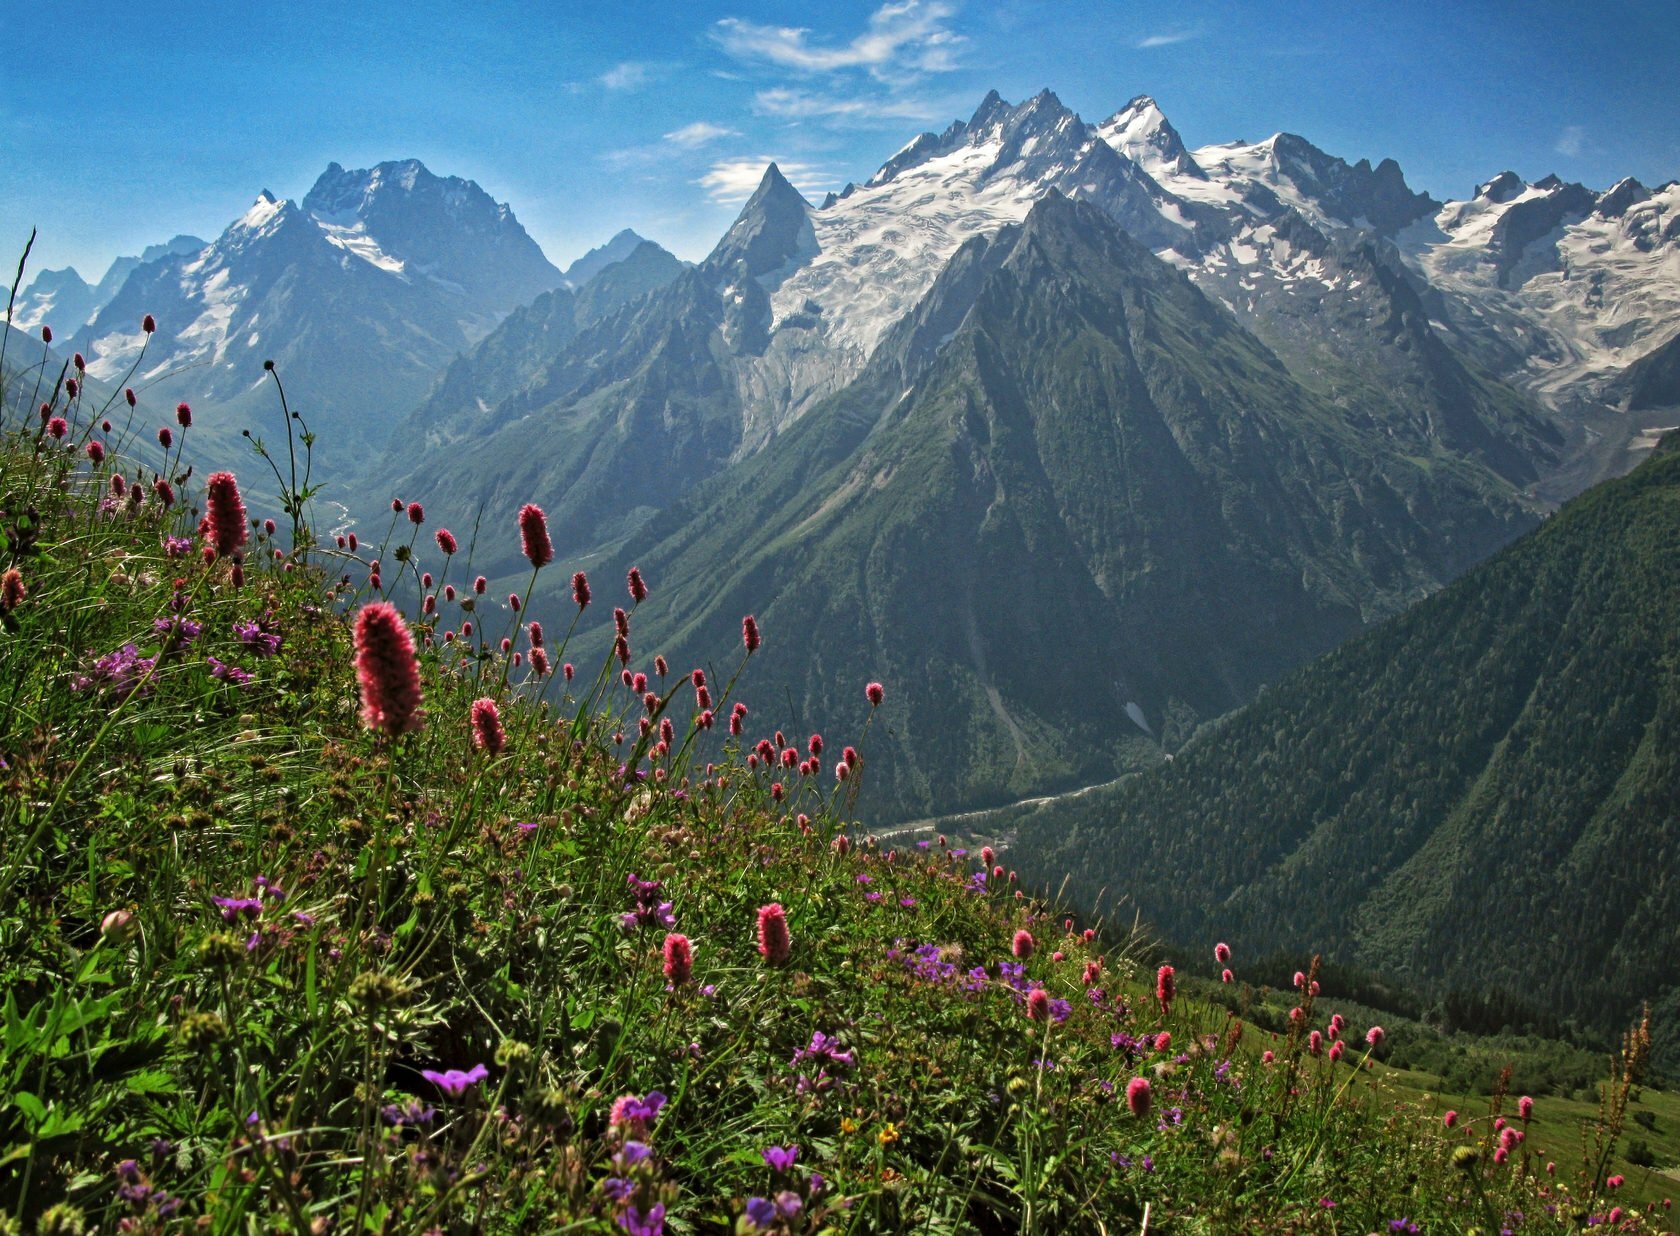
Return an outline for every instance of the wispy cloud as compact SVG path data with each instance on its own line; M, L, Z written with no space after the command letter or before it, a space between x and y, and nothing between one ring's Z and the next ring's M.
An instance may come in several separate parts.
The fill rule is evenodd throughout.
M650 66L644 62L626 61L614 66L597 79L600 85L609 90L620 91L629 91L638 89L647 84L650 77Z
M900 0L882 5L868 19L864 31L847 42L812 41L810 28L765 25L738 18L724 18L713 26L712 37L727 54L739 60L765 63L799 71L821 73L861 69L882 80L899 80L924 73L950 71L958 67L958 55L967 41L946 24L955 9L939 0Z
M825 171L808 163L775 159L767 155L720 160L696 181L715 203L733 204L745 201L758 186L768 165L774 161L782 173L795 187L808 196L820 191L832 181Z
M921 121L933 119L939 114L936 108L917 98L889 95L874 97L842 97L783 88L773 88L757 92L754 100L755 110L762 114L791 119L823 119L854 123L875 123L895 124L906 119Z
M1557 139L1554 148L1556 153L1569 157L1579 157L1585 148L1586 131L1583 125L1569 125L1564 128Z
M664 134L663 141L686 149L693 149L719 139L740 135L737 130L705 121L696 121L671 132Z
M1137 41L1135 47L1139 49L1146 49L1167 46L1187 41L1199 37L1200 32L1195 30L1181 30L1150 35Z

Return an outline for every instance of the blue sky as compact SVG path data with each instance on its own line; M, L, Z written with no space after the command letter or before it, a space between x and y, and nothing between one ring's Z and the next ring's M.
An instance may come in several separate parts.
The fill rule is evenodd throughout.
M626 225L692 259L709 250L771 157L809 193L863 179L915 133L967 117L991 87L1013 102L1047 86L1088 120L1102 120L1136 94L1152 93L1190 146L1290 130L1347 159L1396 157L1414 187L1454 197L1507 166L1531 180L1550 172L1600 188L1629 173L1651 185L1680 176L1680 110L1673 106L1672 68L1680 61L1680 6L1673 0L1255 3L1244 0L896 1L888 4L634 3L589 6L528 0L225 4L224 0L0 2L0 258L9 268L33 224L42 229L31 268L73 264L91 281L116 256L182 231L213 237L262 189L299 199L331 159L353 168L412 155L439 173L468 176L505 201L560 266Z

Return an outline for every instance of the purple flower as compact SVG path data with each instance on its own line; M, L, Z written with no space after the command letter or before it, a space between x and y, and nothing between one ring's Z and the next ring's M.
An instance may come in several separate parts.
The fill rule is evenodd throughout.
M627 1140L615 1159L624 1169L628 1169L647 1161L651 1156L651 1149L644 1143L634 1140Z
M612 1201L620 1203L627 1201L634 1191L635 1187L633 1182L626 1178L613 1176L605 1179L602 1183L603 1190Z
M161 618L154 620L154 631L159 637L166 652L174 652L189 646L202 632L202 623L190 619L178 618Z
M775 1207L779 1216L786 1220L790 1221L797 1217L802 1209L803 1203L799 1196L791 1191L783 1191L776 1196Z
M224 921L230 924L237 922L241 915L254 919L259 915L263 904L259 898L232 898L216 896L211 898L213 904L219 907Z
M796 1050L791 1062L797 1064L807 1061L822 1063L829 1063L849 1067L855 1064L855 1052L841 1049L838 1040L821 1031L815 1031L812 1036L809 1047Z
M629 1209L617 1220L630 1236L662 1236L665 1208L663 1204L655 1204L645 1214L634 1207Z
M451 1069L440 1072L432 1070L421 1070L421 1076L438 1087L440 1091L452 1098L461 1098L471 1086L487 1079L489 1074L486 1066L481 1063L466 1071Z
M789 1147L780 1147L776 1146L766 1147L762 1152L765 1163L775 1172L784 1173L791 1169L799 1153L799 1146L796 1144Z
M253 681L253 676L241 668L221 661L213 656L206 656L206 662L209 666L212 677L234 686L244 687Z
M167 557L171 559L177 559L185 557L191 552L192 543L189 537L164 536L163 547Z
M121 648L96 659L88 674L72 676L70 683L71 690L79 692L94 688L109 689L118 700L125 700L144 686L144 692L149 692L153 684L146 680L154 668L155 659L140 657L136 644L128 643Z
M268 658L277 654L281 644L281 636L267 631L257 622L234 622L233 632L243 645L260 658Z
M775 1205L768 1199L760 1197L752 1197L747 1200L745 1216L748 1222L761 1231L767 1231L774 1225L776 1218Z
M411 1100L403 1104L388 1104L382 1110L382 1118L393 1127L430 1125L436 1114L435 1109L416 1100Z

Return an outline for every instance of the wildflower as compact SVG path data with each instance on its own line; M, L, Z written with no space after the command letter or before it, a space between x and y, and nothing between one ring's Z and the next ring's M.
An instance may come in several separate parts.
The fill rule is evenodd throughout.
M785 964L790 957L791 943L784 910L780 903L772 903L758 910L758 949L771 965L779 966Z
M1215 945L1214 952L1215 960L1222 965L1230 960L1231 953L1228 944L1221 942Z
M1036 942L1031 933L1025 929L1019 929L1014 935L1011 945L1012 954L1018 959L1024 960L1030 958L1035 950Z
M1625 1182L1625 1176L1618 1174L1610 1176L1606 1179L1605 1184L1607 1189L1619 1189Z
M52 417L49 421L47 427L48 434L55 440L62 440L68 432L68 424L64 417Z
M522 553L532 564L534 568L539 568L553 561L553 550L543 510L535 504L527 503L520 510L518 516Z
M1524 1095L1518 1100L1518 1106L1519 1118L1526 1122L1532 1118L1534 1103L1532 1097Z
M748 655L754 654L761 645L761 637L758 625L753 615L746 615L742 621L742 632L745 649Z
M1459 1113L1455 1110L1450 1109L1443 1114L1443 1128L1450 1130L1456 1126L1459 1118Z
M105 456L105 449L103 443L96 439L86 442L85 452L90 462L95 465L102 463Z
M1152 1096L1150 1083L1146 1078L1134 1077L1128 1083L1126 1091L1126 1102L1133 1115L1140 1119L1146 1118L1151 1108Z
M70 683L71 689L78 692L94 688L108 688L116 699L121 701L138 692L149 691L151 687L149 680L155 665L155 659L140 657L136 644L128 643L121 648L96 660L88 674L72 676Z
M1041 987L1037 987L1028 993L1026 1004L1026 1012L1029 1020L1044 1020L1049 1017L1050 1001L1049 993Z
M1170 1032L1162 1031L1155 1036L1153 1042L1154 1049L1159 1052L1165 1052L1171 1045L1172 1037Z
M547 677L550 670L550 663L546 650L539 645L530 649L530 661L533 674L539 678Z
M50 325L43 324L41 328L42 342L50 344L53 338L53 333Z
M184 429L190 427L192 423L192 414L189 404L182 402L177 404L176 416L177 423Z
M672 983L679 986L690 979L692 972L692 947L688 937L679 933L669 933L665 939L663 948L664 956L664 973Z
M473 1085L488 1079L488 1069L484 1064L480 1063L467 1070L450 1069L440 1072L432 1070L421 1070L421 1076L438 1087L441 1092L452 1098L461 1098Z
M230 556L248 540L245 506L239 493L236 479L231 472L215 472L208 478L206 495L207 517L209 523L208 538L218 556Z
M506 735L500 719L498 707L494 699L484 697L473 702L470 712L470 720L473 731L474 744L493 757L499 755L506 745Z
M132 388L129 387L124 389L124 398L128 406L132 409L137 405L137 398L136 394Z
M236 621L233 625L233 633L245 647L260 658L268 658L277 654L281 645L281 637L277 634L266 631L257 621Z
M1308 1049L1310 1054L1315 1057L1321 1056L1323 1049L1323 1036L1321 1032L1315 1029L1309 1033Z
M143 316L141 327L143 333L150 335L155 332L156 328L155 318L152 314L148 313ZM43 327L43 332L50 339L50 334Z
M667 1099L661 1091L649 1091L645 1098L627 1094L622 1096L613 1103L609 1116L609 1128L621 1132L628 1140L645 1140Z
M206 656L206 662L210 668L211 676L230 685L243 687L249 685L253 680L253 675L238 666L223 662L213 656Z
M0 613L9 614L21 604L28 595L19 568L13 567L7 569L0 577Z
M665 1207L663 1203L656 1203L645 1213L635 1207L630 1207L618 1220L619 1225L625 1229L628 1236L662 1236Z
M1229 983L1233 981L1234 977L1233 972L1228 968L1221 970L1221 979L1222 983Z
M117 909L106 914L102 919L100 931L102 939L114 945L120 946L132 940L139 930L138 920L132 910L124 909Z
M791 1170L799 1152L800 1147L796 1144L788 1147L771 1146L763 1149L762 1154L765 1163L775 1172L785 1173Z
M754 1196L747 1200L744 1221L759 1231L768 1231L775 1225L777 1218L775 1205L766 1198Z
M423 723L419 707L421 700L420 678L411 635L394 605L383 601L366 604L357 615L354 643L364 726L394 736L420 729Z
M1339 1040L1332 1043L1329 1053L1329 1060L1333 1064L1340 1060L1344 1052L1344 1044Z
M638 604L645 600L648 594L648 589L638 567L633 566L629 569L627 577L628 590L634 604Z
M483 595L487 589L488 581L485 576L480 575L476 577L473 583L473 590L476 595Z
M877 1134L877 1140L883 1147L900 1140L900 1134L894 1122L887 1122Z
M1163 965L1158 969L1156 995L1164 1016L1168 1013L1176 992L1175 972L1171 965Z
M884 698L884 688L880 682L869 682L866 687L866 696L871 706L879 706Z
M1383 1028L1379 1025L1374 1025L1366 1032L1366 1042L1373 1051L1383 1042L1385 1035Z
M453 556L458 550L458 543L454 535L446 528L441 527L434 533L434 538L440 551L447 556Z
M575 673L575 668L573 663L568 662L563 664L562 668L563 676L568 683L573 680Z

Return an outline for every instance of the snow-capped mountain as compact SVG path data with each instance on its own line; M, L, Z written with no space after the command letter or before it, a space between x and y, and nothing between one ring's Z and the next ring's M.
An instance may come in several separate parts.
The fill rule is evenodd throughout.
M190 254L170 254L138 266L74 341L96 378L133 384L161 402L199 401L216 411L210 423L226 435L274 422L261 362L274 359L293 399L318 431L328 466L347 467L358 449L380 441L397 416L413 407L439 369L491 330L511 309L560 283L560 276L510 212L470 181L435 176L413 160L353 172L331 164L300 205L265 192L215 240ZM158 328L149 341L140 331L141 318L150 312Z
M34 330L43 325L51 326L62 337L67 338L87 322L114 297L129 274L142 265L172 254L195 253L206 244L199 237L180 235L164 244L148 246L139 257L125 256L116 258L97 284L88 284L73 267L41 271L20 294L13 315L13 322L19 329Z
M1408 263L1442 293L1448 329L1502 361L1500 367L1510 378L1539 392L1561 411L1616 399L1614 379L1628 366L1680 333L1680 181L1651 190L1629 178L1601 193L1550 176L1531 184L1507 171L1482 184L1468 200L1451 202L1407 228L1396 238Z

